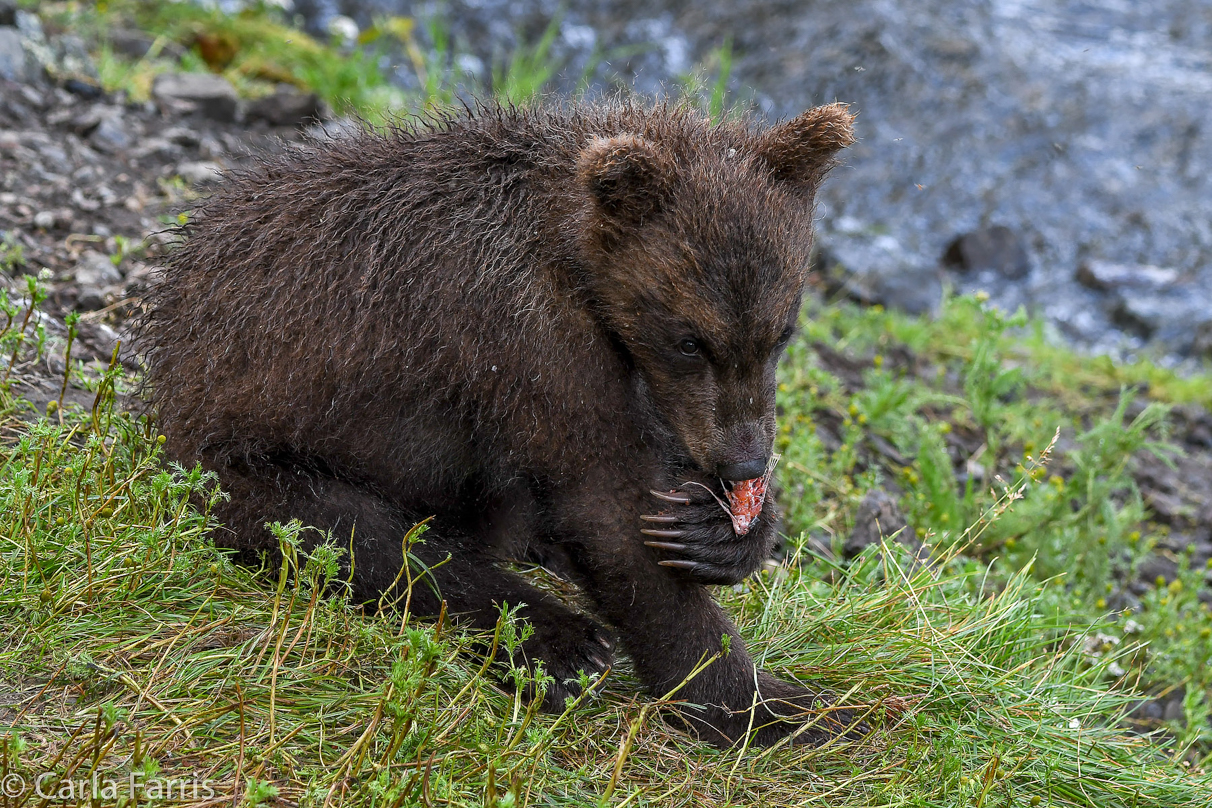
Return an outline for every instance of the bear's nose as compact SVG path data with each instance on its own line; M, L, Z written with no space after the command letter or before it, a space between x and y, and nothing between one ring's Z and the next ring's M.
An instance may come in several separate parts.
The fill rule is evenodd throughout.
M736 463L721 464L717 468L717 475L722 479L729 482L748 480L763 476L767 466L767 459L763 457L758 457Z

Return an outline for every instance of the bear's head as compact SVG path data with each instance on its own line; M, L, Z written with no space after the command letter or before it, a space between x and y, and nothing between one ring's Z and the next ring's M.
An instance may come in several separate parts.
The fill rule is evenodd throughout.
M639 386L691 463L704 473L732 481L761 477L769 459L775 434L775 366L793 334L809 268L815 191L841 149L854 142L852 117L845 106L837 104L811 109L797 118L756 134L740 125L683 124L591 138L579 155L577 173L586 201L580 240L588 290L596 313L637 372Z

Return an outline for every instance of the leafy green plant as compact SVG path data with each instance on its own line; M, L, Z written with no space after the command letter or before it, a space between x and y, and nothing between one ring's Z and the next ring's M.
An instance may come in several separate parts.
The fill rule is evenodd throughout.
M499 99L517 105L525 104L539 95L555 75L561 65L551 57L551 48L560 29L561 16L557 15L550 22L537 42L527 45L522 45L512 53L506 64L496 66L493 71L492 92Z
M17 239L16 235L11 232L5 232L0 240L0 270L10 274L19 267L24 265L24 247Z

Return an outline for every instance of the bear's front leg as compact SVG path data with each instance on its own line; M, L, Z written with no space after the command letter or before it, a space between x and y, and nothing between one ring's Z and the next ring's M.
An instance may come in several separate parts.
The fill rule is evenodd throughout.
M641 515L641 531L647 546L660 551L662 558L658 563L703 584L732 584L740 582L755 572L773 551L780 522L772 491L767 491L761 512L743 535L738 535L727 509L725 495L718 484L713 487L709 482L689 481L670 491L654 490L650 492L660 511Z
M798 743L820 743L847 731L853 719L848 711L835 708L825 693L780 680L755 667L737 631L707 588L680 571L659 563L665 553L646 546L636 526L653 501L648 489L621 475L600 473L585 476L574 484L553 492L545 507L553 537L568 549L580 584L595 603L595 611L612 625L635 663L637 673L652 694L658 698L670 693L680 705L670 717L700 738L719 746L728 746L752 734L755 744L768 745L792 734Z

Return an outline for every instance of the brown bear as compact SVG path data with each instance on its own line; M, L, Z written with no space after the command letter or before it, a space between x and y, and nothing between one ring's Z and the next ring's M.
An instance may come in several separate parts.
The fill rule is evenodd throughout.
M809 269L815 191L841 149L853 141L851 116L843 105L823 106L767 130L742 122L715 124L688 108L611 101L522 110L488 106L383 132L367 131L280 154L228 182L199 210L167 265L142 337L153 399L171 458L215 471L231 500L220 507L218 543L254 557L275 547L265 522L297 517L352 545L354 597L368 602L398 584L404 535L417 521L433 517L416 555L413 612L434 615L442 608L472 627L492 628L503 604L518 606L535 631L524 647L528 665L542 659L555 682L546 695L555 706L577 690L576 673L606 670L618 636L646 687L659 697L677 685L707 656L727 652L677 692L679 721L702 738L724 746L747 736L764 745L795 732L798 743L819 741L842 729L846 718L816 694L755 669L740 638L706 585L741 582L769 556L776 541L778 513L769 500L750 530L740 537L721 504L728 483L760 477L768 465L775 433L775 367L795 327ZM537 559L567 573L587 595L599 620L575 612L498 565L503 559Z

